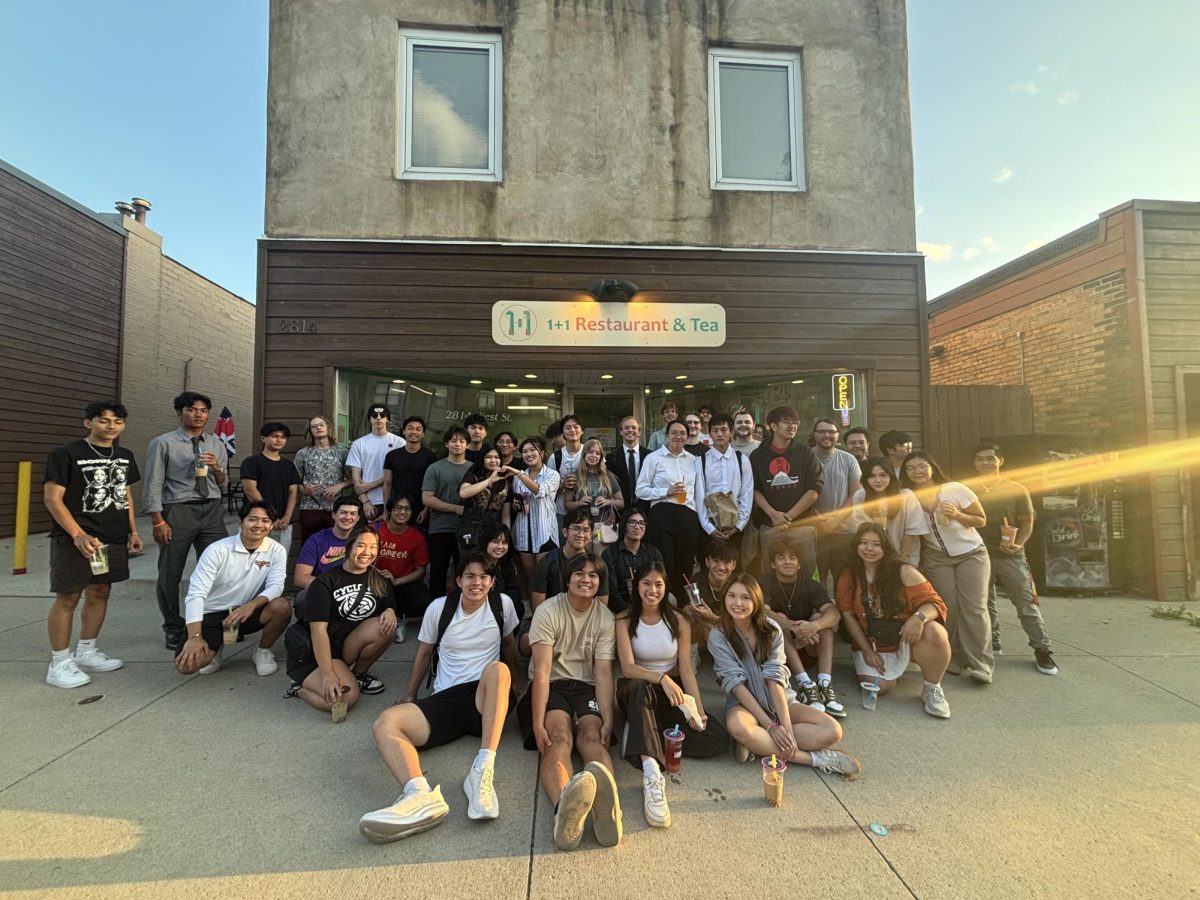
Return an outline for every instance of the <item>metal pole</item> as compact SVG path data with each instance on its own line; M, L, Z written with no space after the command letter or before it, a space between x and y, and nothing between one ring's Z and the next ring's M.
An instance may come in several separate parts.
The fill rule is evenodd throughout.
M13 564L13 575L22 575L26 573L29 515L32 465L31 461L20 461L18 465Z

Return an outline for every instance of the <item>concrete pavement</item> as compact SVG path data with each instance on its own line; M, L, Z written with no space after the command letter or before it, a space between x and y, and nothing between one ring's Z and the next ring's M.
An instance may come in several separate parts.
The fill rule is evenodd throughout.
M17 897L443 896L504 898L577 896L641 897L666 891L700 897L786 896L891 898L1194 896L1200 891L1200 781L1195 775L1200 733L1200 629L1149 617L1147 601L1125 598L1045 598L1044 609L1063 673L1053 678L1038 674L1011 606L1000 601L1005 649L992 687L946 678L953 718L942 722L922 714L916 672L872 714L860 709L844 650L834 677L850 709L843 746L861 758L867 773L854 783L795 769L787 773L785 807L773 810L763 804L758 767L733 760L689 761L667 792L675 824L666 832L648 829L641 814L640 773L617 763L627 838L617 850L603 850L588 834L579 852L559 853L551 842L551 812L536 784L536 756L523 750L511 721L498 756L499 821L467 821L461 781L477 747L465 740L422 756L432 783L440 783L452 812L438 829L389 846L373 846L359 836L355 822L363 812L392 802L398 791L374 751L369 728L375 715L401 693L416 643L393 647L374 670L389 690L361 702L343 726L283 695L287 676L256 677L246 643L215 676L180 678L163 648L153 593L156 548L134 562L132 580L116 587L100 645L127 665L71 692L47 686L45 539L35 539L28 576L11 577L10 542L0 542L0 734L0 887ZM706 703L720 710L720 700L705 669ZM871 822L887 826L886 837L871 833Z

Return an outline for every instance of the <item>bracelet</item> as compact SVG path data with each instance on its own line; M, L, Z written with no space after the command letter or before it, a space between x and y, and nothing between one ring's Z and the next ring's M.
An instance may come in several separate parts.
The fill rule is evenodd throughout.
M169 524L164 520L152 524L152 529L157 529L161 526L165 526Z

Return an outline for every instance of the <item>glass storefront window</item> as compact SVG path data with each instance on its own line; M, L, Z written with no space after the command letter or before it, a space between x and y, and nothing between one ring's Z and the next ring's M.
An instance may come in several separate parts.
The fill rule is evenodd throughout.
M513 388L470 385L471 375L409 375L402 372L389 373L339 368L336 428L339 442L351 441L369 431L366 412L370 405L382 403L390 407L390 430L400 434L402 421L410 415L420 415L427 423L425 445L441 454L444 433L452 425L461 425L471 413L480 412L487 418L490 438L504 431L512 432L519 441L530 434L544 434L546 427L562 416L562 390L556 385L517 385Z

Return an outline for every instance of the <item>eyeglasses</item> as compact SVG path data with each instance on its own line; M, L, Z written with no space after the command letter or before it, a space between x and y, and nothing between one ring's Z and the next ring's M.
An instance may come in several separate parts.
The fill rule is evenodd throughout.
M411 512L413 507L406 505L402 506L398 505L393 508L393 511L398 512Z
M928 471L931 467L926 463L920 463L908 464L904 466L904 470L909 473L923 471Z
M641 528L643 529L647 527L646 522L639 520L631 520L626 523L626 528Z
M572 525L567 529L569 533L578 534L589 534L592 530L591 525Z
M785 426L799 426L799 420L795 419L785 418L780 420L778 424Z
M840 433L835 429L817 429L814 434L823 435L831 435L835 436Z

